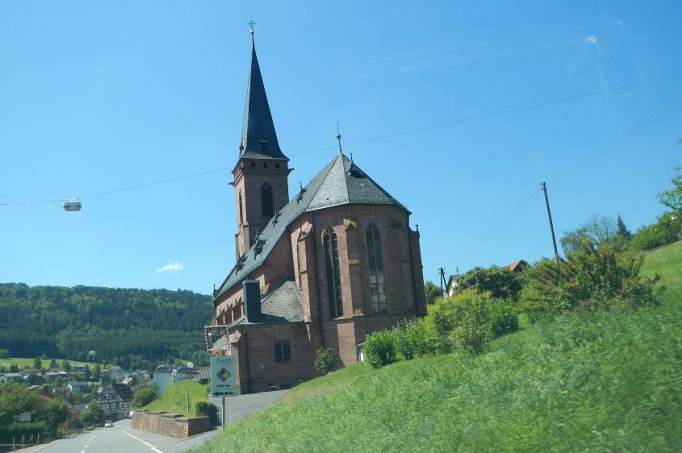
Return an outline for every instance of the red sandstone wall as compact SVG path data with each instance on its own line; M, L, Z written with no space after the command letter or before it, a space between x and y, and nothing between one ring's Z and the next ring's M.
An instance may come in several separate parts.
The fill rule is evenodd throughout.
M259 227L262 231L263 226L269 219L262 216L261 197L261 188L264 183L269 183L273 190L273 204L275 212L281 209L288 201L288 183L287 179L289 172L287 161L281 160L276 161L265 159L261 160L253 159L247 159L239 162L233 184L235 188L235 204L239 207L239 195L241 191L243 204L244 224L240 224L239 210L236 210L238 230L236 238L239 255L243 255L248 249L256 235Z
M297 272L297 278L302 284L305 299L309 305L311 338L321 335L325 344L338 350L342 365L355 362L357 358L356 345L364 341L367 334L373 331L390 327L401 319L423 313L419 308L423 303L423 282L421 278L421 262L414 244L415 239L409 229L407 212L393 206L359 205L346 205L306 214L297 224L292 226L292 239L302 224L309 221L314 228L305 239L305 261L303 258L304 252L299 246L298 261L305 264L306 272ZM367 278L368 270L366 231L370 223L374 223L380 231L384 263L385 285L384 289L388 304L388 313L374 315L370 311L370 296ZM329 308L324 256L321 241L322 230L329 227L333 228L337 235L341 268L341 288L344 307L344 317L332 320L329 316ZM311 275L312 261L316 263L317 275ZM322 330L315 314L318 310L322 320ZM316 256L310 251L314 249L312 241L316 241ZM344 219L355 223L349 227L348 221L344 226Z
M243 393L266 389L271 385L287 386L314 377L313 364L315 353L321 343L338 350L341 367L357 361L357 344L364 342L367 334L377 330L391 328L398 320L424 314L423 278L418 234L409 229L407 212L393 206L351 205L332 208L305 214L289 227L289 234L282 237L271 254L266 265L250 274L249 279L260 279L263 293L273 290L287 279L295 279L302 289L304 317L307 324L259 325L242 329L244 337L235 352L239 359L239 375ZM367 278L368 264L366 241L366 230L370 223L376 224L380 232L384 263L385 291L388 304L388 313L374 314L370 312L370 296ZM322 230L332 227L337 234L341 271L341 287L345 316L330 320L327 293L324 254L321 241ZM274 340L286 338L290 339L292 355L290 362L274 363ZM242 297L241 288L239 284L216 305L218 312L239 303ZM308 234L300 229L312 226Z
M240 343L245 340L245 344L248 351L240 353L240 370L242 369L242 363L246 363L245 376L248 380L248 392L255 392L267 389L271 386L289 387L309 379L314 376L314 354L309 341L305 325L299 324L279 324L257 325L240 328L242 335ZM291 351L290 360L285 362L275 362L274 344L275 340L289 340Z

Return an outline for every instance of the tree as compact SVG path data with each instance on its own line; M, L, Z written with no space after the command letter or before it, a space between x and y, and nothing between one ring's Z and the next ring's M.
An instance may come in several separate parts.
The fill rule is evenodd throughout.
M68 417L68 410L67 406L64 402L57 400L50 400L46 405L43 411L43 417L45 420L48 427L51 431L55 431L59 425L66 421Z
M431 281L427 281L424 286L425 294L425 300L427 305L431 304L437 299L442 296L441 292L439 287L432 282Z
M674 168L678 172L672 179L673 188L658 194L659 201L665 206L675 211L682 211L682 166L678 166Z
M627 240L631 239L632 235L632 234L627 228L625 224L620 215L618 215L617 220L617 235L622 238Z
M69 361L67 360L63 360L61 364L63 370L68 372L71 371L71 365Z
M91 371L89 365L86 365L84 371L84 376L85 380L90 380L91 376Z
M154 388L150 386L142 386L135 389L133 400L133 407L140 408L152 402L157 396L156 392Z
M58 367L57 361L53 358L54 359L51 359L49 366L50 369L57 369Z
M565 233L560 241L566 255L581 248L583 243L588 242L598 247L602 244L614 238L618 230L617 224L611 217L594 215L587 223L576 229Z
M102 409L95 403L92 403L81 413L80 418L81 423L86 426L96 426L103 423L105 418L105 415Z
M101 379L102 373L101 367L100 364L96 364L93 371L92 376L93 380L98 381Z
M5 359L9 358L9 350L7 349L0 349L0 359Z
M494 266L486 269L479 266L463 274L458 281L458 289L461 290L472 288L480 292L489 292L493 298L500 298L515 301L523 285L521 274L509 270L509 269Z
M39 356L36 356L33 360L33 369L37 370L41 370L42 368L42 362Z

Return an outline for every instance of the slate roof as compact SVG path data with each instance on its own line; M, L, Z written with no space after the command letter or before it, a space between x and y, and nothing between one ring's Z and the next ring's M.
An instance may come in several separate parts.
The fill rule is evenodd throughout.
M303 213L346 204L393 205L410 212L382 188L354 163L340 152L332 161L323 168L303 190L271 218L252 246L238 261L216 292L214 298L218 297L242 281L253 271L263 264L279 239L290 225Z
M114 392L125 402L130 402L133 398L133 394L132 390L128 385L119 383L113 383L112 386Z
M271 113L254 45L252 51L251 66L245 106L243 127L240 150L240 157L247 158L265 158L286 159L279 146Z
M278 288L261 300L261 315L263 323L282 322L294 322L303 321L304 319L301 297L301 291L295 281L287 281Z
M214 350L229 349L230 349L230 345L228 337L222 336L208 349Z

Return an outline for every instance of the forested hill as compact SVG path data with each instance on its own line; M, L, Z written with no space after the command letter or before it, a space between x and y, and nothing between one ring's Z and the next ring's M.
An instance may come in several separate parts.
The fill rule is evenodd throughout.
M147 290L78 286L74 287L38 286L32 287L19 283L0 283L0 349L9 349L12 356L33 356L40 354L78 359L83 359L89 350L97 350L98 360L114 361L114 359L130 360L128 356L157 361L169 356L188 359L203 348L202 327L209 322L212 316L211 297L189 291Z

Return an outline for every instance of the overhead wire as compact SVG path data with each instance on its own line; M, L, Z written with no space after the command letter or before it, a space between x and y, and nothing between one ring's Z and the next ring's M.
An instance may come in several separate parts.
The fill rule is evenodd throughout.
M505 210L478 238L472 241L467 241L470 245L469 249L478 249L485 243L489 243L494 231L505 222L511 223L532 202L534 190L526 193L517 199L517 203L510 209ZM637 126L627 129L610 140L604 145L604 149L609 150L616 144L624 139L640 136L644 134L658 124L658 120L665 115L678 109L682 103L682 95L670 102L650 116L645 122L640 122ZM575 168L585 163L588 158L584 155L569 166L564 168L560 175L554 181L554 182L563 180ZM538 186L537 193L540 198L540 190Z
M682 73L674 75L646 80L595 91L574 95L556 98L545 101L527 104L515 107L471 116L445 122L428 125L345 142L343 146L351 146L441 128L448 127L479 120L507 115L519 112L588 98L602 95L606 93L616 92L643 86L661 83L682 78ZM219 168L142 183L120 187L75 197L78 200L103 196L111 194L133 190L212 174L227 171L228 167ZM0 202L0 206L34 205L39 204L60 203L70 199L66 197L59 199L52 199L28 201ZM290 154L291 157L336 149L337 145L329 145Z

